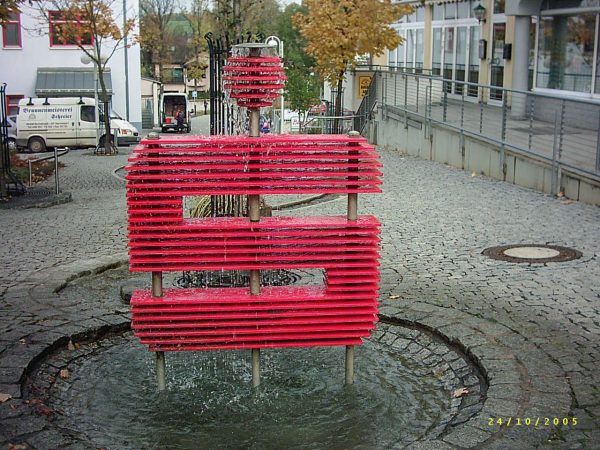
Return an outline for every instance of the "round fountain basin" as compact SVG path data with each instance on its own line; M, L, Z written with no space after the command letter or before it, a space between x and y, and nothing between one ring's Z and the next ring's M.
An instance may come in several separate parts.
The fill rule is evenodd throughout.
M251 387L251 357L249 351L224 351L167 353L167 391L157 393L154 354L146 351L130 333L50 356L36 377L48 379L48 372L66 366L70 375L66 378L57 377L49 392L48 403L56 412L55 425L79 430L87 441L97 447L116 448L339 448L350 449L403 447L414 441L437 436L457 413L459 400L453 399L452 391L476 379L472 368L453 351L442 344L419 337L415 340L415 331L379 322L376 334L356 349L356 377L354 386L344 386L344 347L267 350L261 352L261 386L256 390Z

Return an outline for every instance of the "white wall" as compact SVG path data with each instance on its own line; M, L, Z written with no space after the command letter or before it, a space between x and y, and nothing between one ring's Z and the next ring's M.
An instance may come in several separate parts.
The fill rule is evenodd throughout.
M7 83L6 95L23 95L27 97L36 97L35 91L37 72L37 67L61 67L65 68L74 67L92 67L83 64L80 59L82 52L76 48L51 47L48 32L49 26L40 21L38 11L25 3L21 5L22 10L21 19L21 33L22 49L4 48L2 41L3 37L0 31L0 83ZM129 121L137 127L141 129L141 97L140 48L137 44L128 49L129 95ZM125 82L125 66L124 49L119 49L109 61L108 66L112 69L113 109L125 118L126 113ZM138 18L138 0L127 0L128 17ZM114 16L118 22L122 23L122 1L116 1ZM137 33L137 28L132 34Z

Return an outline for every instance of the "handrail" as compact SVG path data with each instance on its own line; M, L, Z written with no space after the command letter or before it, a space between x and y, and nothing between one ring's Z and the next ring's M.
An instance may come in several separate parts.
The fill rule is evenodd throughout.
M574 102L595 105L600 105L600 99L593 99L574 97L568 97L561 95L547 93L534 90L530 91L526 90L519 90L486 84L482 84L471 82L444 78L440 75L413 72L407 71L402 68L398 68L394 70L389 70L389 68L394 66L376 66L388 69L377 69L376 71L384 72L430 79L434 79L439 81L467 86L480 88L526 95L533 95L537 97L541 97L556 100L566 100Z
M409 115L424 118L430 134L431 123L438 123L457 130L461 136L471 135L495 142L500 146L499 169L506 175L508 169L505 159L505 149L509 148L552 162L553 167L575 169L596 179L600 174L600 102L531 91L515 90L463 81L458 81L435 76L394 71L375 72L373 79L382 76L381 97L377 99L384 108L391 107L402 112L407 127ZM551 132L539 133L536 128L543 129L544 125ZM546 141L549 136L555 141L552 146ZM549 155L547 149L555 147L556 151ZM359 107L359 114L364 112Z
M58 153L58 150L55 146L53 154L35 159L28 159L29 178L29 182L28 186L31 187L32 185L32 164L51 159L55 159L55 169L54 173L55 179L55 194L59 195L59 186L58 163L58 157L63 156L69 152L69 148L65 147L61 154Z

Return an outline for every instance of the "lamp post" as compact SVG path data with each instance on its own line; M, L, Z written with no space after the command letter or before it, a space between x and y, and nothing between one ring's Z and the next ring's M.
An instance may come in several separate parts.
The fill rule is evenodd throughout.
M80 59L83 64L89 64L93 62L94 68L94 72L93 83L95 106L94 112L95 122L95 137L96 149L99 141L99 125L98 102L98 94L97 90L98 74L98 69L96 61L94 60L88 55L84 53Z
M265 41L266 44L272 47L277 46L279 56L283 61L284 54L283 45L283 41L279 37L275 36L269 36ZM284 91L282 88L280 99L281 110L280 115L280 129L279 131L282 135L284 124Z

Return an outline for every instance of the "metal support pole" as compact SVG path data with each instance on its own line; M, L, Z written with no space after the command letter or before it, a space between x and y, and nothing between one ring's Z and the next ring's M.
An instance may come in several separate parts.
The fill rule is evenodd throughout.
M558 112L555 112L555 117L554 136L553 143L552 166L553 170L552 174L551 189L551 195L558 195L558 134Z
M259 387L260 383L260 349L256 348L252 350L252 384L253 388Z
M502 172L503 176L503 181L506 181L507 169L506 163L505 146L506 139L507 117L508 112L507 99L506 91L503 96L502 109L501 135L500 160L500 168Z
M164 352L160 351L156 351L156 368L158 387L158 391L163 391L166 387L166 368L165 357ZM162 282L162 272L152 272L152 297L163 297Z
M354 346L346 346L345 371L345 384L349 385L353 384L354 378ZM347 221L354 221L358 220L358 193L348 193ZM358 160L355 156L359 151L350 149L349 152L349 164L357 164ZM358 137L359 133L356 131L351 131L348 137ZM349 177L349 180L356 180L358 177ZM349 144L350 148L356 147L356 144ZM359 169L351 167L350 171L356 171ZM353 185L349 185L349 188L353 188Z
M249 122L249 137L260 137L260 108L248 108ZM249 218L251 222L260 222L260 195L248 195L247 199ZM260 348L252 348L252 386L255 388L260 385ZM260 286L261 276L259 270L250 270L250 291L252 295L260 295ZM251 157L250 162L250 170L253 171L252 164L253 162ZM253 54L254 49L249 53L253 56L258 56Z
M166 364L164 352L160 351L156 352L156 366L158 386L158 391L164 391L166 388Z
M354 347L355 346L351 345L346 346L345 363L345 385L352 385L354 381Z
M600 172L600 109L599 112L599 123L597 135L596 150L596 159L595 168L596 172Z
M153 297L162 297L163 295L162 274L162 272L152 272L152 293Z
M443 115L442 122L445 123L447 119L447 94L446 81L442 79L443 99Z
M59 176L58 172L59 168L58 163L58 150L56 146L54 149L54 154L55 170L54 174L55 182L55 194L58 195L59 193Z

